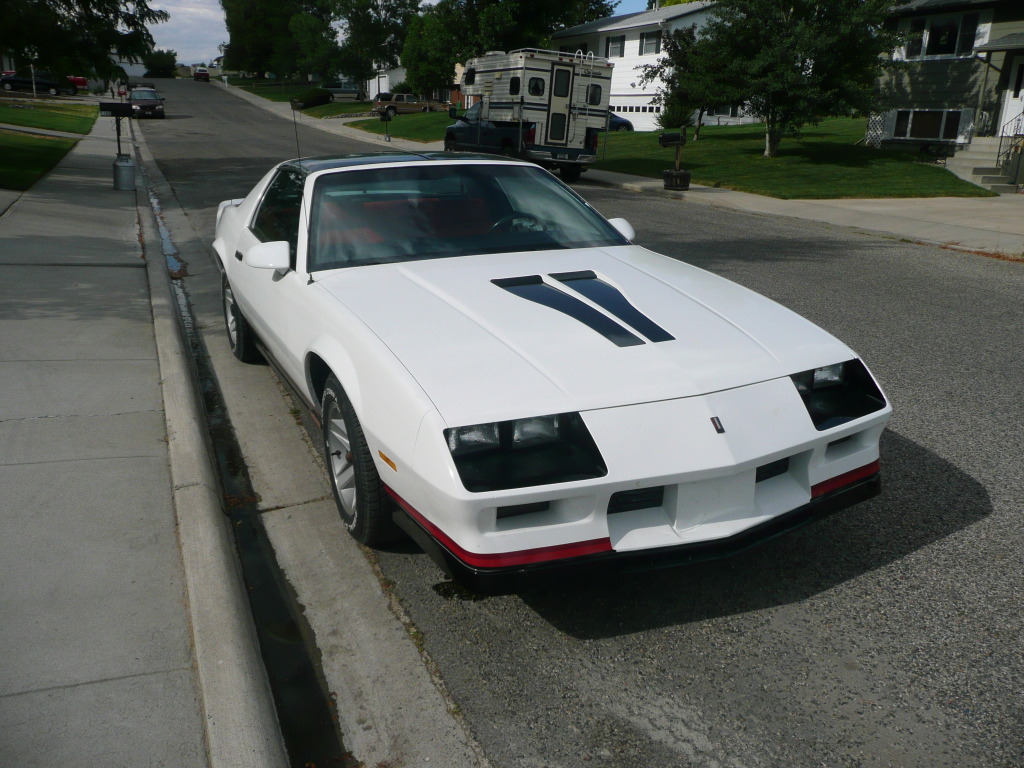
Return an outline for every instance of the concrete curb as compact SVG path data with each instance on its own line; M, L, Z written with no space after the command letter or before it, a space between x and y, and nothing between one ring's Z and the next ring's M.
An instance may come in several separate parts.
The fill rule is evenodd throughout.
M205 724L207 752L210 768L277 768L288 763L267 677L262 663L235 548L222 507L219 486L205 437L205 421L195 388L195 382L175 307L176 300L159 243L163 243L156 215L148 201L148 178L166 185L140 133L131 130L138 159L136 200L145 259L162 387L174 501L193 638L197 678Z

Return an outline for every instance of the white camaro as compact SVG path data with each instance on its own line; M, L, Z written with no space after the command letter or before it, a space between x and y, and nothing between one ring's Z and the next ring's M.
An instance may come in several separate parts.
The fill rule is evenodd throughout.
M270 360L305 400L322 427L325 456L342 521L356 540L373 546L404 529L447 571L476 587L554 567L683 562L726 554L879 493L879 439L892 410L864 363L843 343L786 308L726 280L630 243L634 231L623 219L606 220L548 172L522 162L445 154L384 153L294 160L273 168L245 199L221 202L214 245L222 266L225 321L232 350L241 361Z

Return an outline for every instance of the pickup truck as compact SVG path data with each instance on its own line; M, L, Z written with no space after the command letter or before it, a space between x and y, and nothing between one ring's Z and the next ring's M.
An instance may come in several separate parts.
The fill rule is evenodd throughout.
M449 116L456 121L445 130L444 151L464 151L497 154L529 160L549 169L558 169L561 178L568 183L578 180L587 163L593 162L596 157L597 133L594 129L587 129L586 140L583 147L557 147L553 153L550 147L542 147L537 141L536 123L524 120L521 127L519 121L494 121L480 118L482 103L476 103L459 117L454 109L449 109Z
M392 117L396 114L404 114L422 112L431 112L441 108L439 104L433 100L420 98L414 94L383 92L377 94L374 100L373 112L387 114Z

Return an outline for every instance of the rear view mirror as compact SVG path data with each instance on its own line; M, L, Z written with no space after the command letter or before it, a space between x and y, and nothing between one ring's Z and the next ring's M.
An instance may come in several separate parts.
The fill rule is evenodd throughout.
M287 270L291 269L290 258L290 247L288 241L272 241L258 244L250 248L244 255L244 263L251 267L259 269Z
M609 220L609 223L624 237L631 242L632 242L635 236L635 232L633 228L625 218L614 218Z

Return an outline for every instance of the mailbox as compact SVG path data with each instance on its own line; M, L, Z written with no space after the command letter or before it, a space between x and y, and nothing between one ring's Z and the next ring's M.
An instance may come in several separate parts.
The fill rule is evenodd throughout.
M389 112L385 110L379 114L379 119L383 122L389 122L392 120L392 116Z
M661 147L683 147L686 143L686 137L685 133L679 132L675 132L671 133L663 133L659 135L659 143Z
M99 102L100 116L109 116L119 118L123 117L132 118L132 108L129 103L113 102Z

